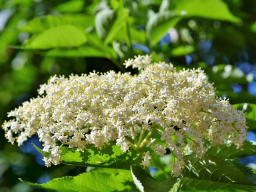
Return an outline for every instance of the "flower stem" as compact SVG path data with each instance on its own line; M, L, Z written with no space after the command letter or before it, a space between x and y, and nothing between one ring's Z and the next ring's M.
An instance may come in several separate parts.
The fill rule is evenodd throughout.
M145 133L145 129L142 128L138 142L138 146L140 146L141 143L143 138L144 138Z
M150 137L153 133L155 129L156 128L152 128L150 131L140 144L140 148L144 147L147 143L148 142Z

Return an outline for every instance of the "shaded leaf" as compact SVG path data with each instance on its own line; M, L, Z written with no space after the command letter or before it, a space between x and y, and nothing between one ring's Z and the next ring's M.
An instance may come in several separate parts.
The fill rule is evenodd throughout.
M237 149L236 145L232 144L231 146L214 146L208 149L206 153L207 154L215 156L222 159L228 159L241 158L254 155L256 154L256 146L255 144L251 142L246 140L241 148Z
M131 175L129 171L123 170L119 170L119 172L117 173L112 173L96 171L91 172L87 173L83 173L77 176L73 177L70 176L59 178L54 179L46 183L41 184L37 184L23 181L20 179L23 182L30 185L41 188L53 190L56 190L64 192L100 192L105 191L103 192L120 191L137 191L136 187L133 183Z
M170 178L162 182L160 182L156 181L153 177L148 174L145 170L138 166L132 165L131 167L131 171L134 182L141 192L166 192L170 191L170 190L177 181L177 179L175 178Z
M206 192L217 192L215 191L222 192L229 192L233 191L240 192L256 191L256 187L254 186L238 184L231 183L227 183L212 181L203 180L193 179L184 178L182 179L181 179L178 186L177 185L175 190L176 190L180 192L189 192L193 191Z
M176 186L176 190L179 189L179 191L188 191L193 189L195 191L211 191L215 190L222 191L231 191L235 189L244 190L256 190L256 185L254 185L240 169L226 161L214 156L206 154L203 158L194 153L190 154L192 155L185 156L186 165L184 170L182 174L182 180L179 181L178 186Z
M245 103L241 103L239 104L235 104L231 106L239 110L243 110L245 113L247 125L249 128L249 130L255 130L256 128L256 104Z
M28 39L24 42L21 48L26 49L45 49L56 48L73 47L77 47L85 43L87 40L85 33L76 27L71 25L61 25L63 26L59 26L48 29L39 34L35 35Z
M247 178L251 180L253 184L256 184L256 176L252 171L251 169L247 167L242 164L236 159L234 160L225 160L229 163L237 167Z
M231 65L219 64L221 65L215 65L212 69L206 70L207 73L209 77L209 80L215 84L223 84L224 81L227 86L227 84L240 83L247 83L252 80L246 77L243 71L242 71L238 68Z

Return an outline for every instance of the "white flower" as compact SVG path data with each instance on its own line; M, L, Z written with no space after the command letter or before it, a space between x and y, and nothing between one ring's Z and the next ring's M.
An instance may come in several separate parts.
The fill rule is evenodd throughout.
M144 159L141 164L145 167L149 167L150 165L150 160L151 158L150 153L151 152L147 151L144 156Z
M49 158L44 158L46 166L60 164L60 144L74 148L80 151L86 150L86 145L91 144L98 148L110 142L114 142L125 152L131 148L140 149L141 153L145 153L142 166L150 166L150 151L154 152L162 157L168 148L175 158L175 163L172 164L172 174L177 177L185 167L184 158L185 146L201 155L205 153L204 137L216 145L234 144L241 148L248 132L244 113L233 109L227 99L216 99L215 91L213 85L209 83L203 71L199 69L176 71L172 64L158 63L151 63L151 56L138 56L125 62L125 67L131 66L140 70L139 75L133 76L129 73L116 73L112 71L105 74L99 74L95 72L83 76L72 75L68 78L55 76L50 78L47 84L42 85L39 91L39 95L45 95L23 103L23 106L10 112L7 116L15 119L4 123L3 128L6 132L5 136L12 143L17 140L19 146L34 134L38 134L39 140L43 143L44 151L50 152ZM155 143L161 138L161 143Z

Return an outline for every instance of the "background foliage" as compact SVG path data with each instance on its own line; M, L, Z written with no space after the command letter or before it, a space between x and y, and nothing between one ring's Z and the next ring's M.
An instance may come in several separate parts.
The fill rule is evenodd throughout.
M191 68L202 67L206 72L210 81L214 83L220 97L229 97L232 104L247 103L256 103L256 67L255 63L256 33L256 2L252 0L175 0L167 1L127 0L121 1L109 0L102 1L96 0L92 1L76 0L65 1L61 0L52 1L48 0L0 0L0 124L7 119L7 112L17 107L32 97L36 97L39 85L45 83L49 77L55 74L67 76L72 73L77 74L88 73L94 70L104 72L109 70L138 72L131 69L125 69L121 64L127 59L139 54L151 54L154 61L162 61L171 62L178 68ZM67 175L76 175L87 169L63 165L46 168L42 160L42 155L33 148L31 143L41 146L37 139L33 137L20 148L7 142L3 135L5 131L1 130L0 138L0 191L34 191L38 190L19 182L18 177L28 181L42 183L56 177ZM256 163L255 156L241 160L244 164ZM250 131L256 129L253 122L255 114L250 113ZM256 106L251 105L245 109L249 112ZM254 133L250 132L249 139L255 139ZM242 108L241 104L236 106ZM254 164L250 164L252 168Z

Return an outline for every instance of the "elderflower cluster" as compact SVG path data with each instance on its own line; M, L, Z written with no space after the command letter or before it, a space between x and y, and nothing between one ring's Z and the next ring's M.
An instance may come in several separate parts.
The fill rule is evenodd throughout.
M168 148L174 157L174 161L171 165L173 176L179 176L185 165L184 156L186 147L202 156L206 151L204 140L207 139L215 145L230 144L234 143L238 147L242 146L247 134L247 128L244 113L233 109L227 100L217 99L213 85L209 83L203 71L199 69L177 71L172 65L161 63L152 63L150 56L140 56L134 59L126 61L125 65L139 68L140 74L133 76L129 73L116 73L112 71L105 74L92 73L88 75L76 76L72 75L68 78L52 76L46 84L42 85L39 91L40 96L22 104L23 106L10 112L8 116L16 118L4 123L3 127L6 132L6 136L10 142L16 141L20 145L35 133L43 144L43 151L50 153L49 157L44 159L46 166L60 164L60 145L67 145L80 151L86 150L86 144L92 144L98 148L110 142L115 142L125 153L129 148L144 149L142 166L150 166L150 160L153 153L163 156Z

